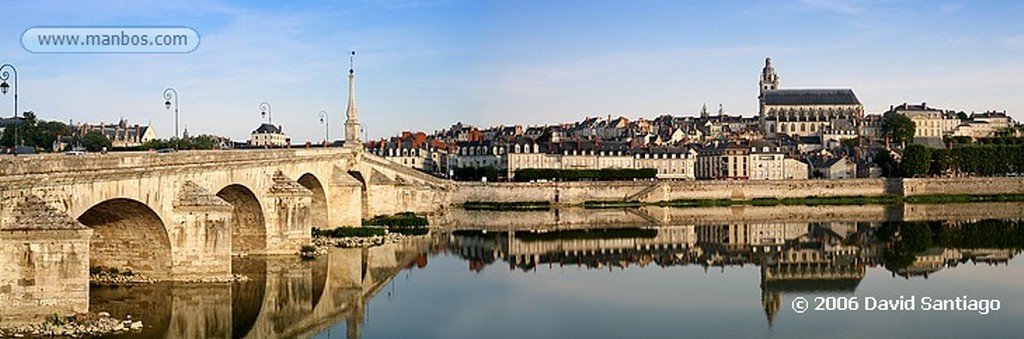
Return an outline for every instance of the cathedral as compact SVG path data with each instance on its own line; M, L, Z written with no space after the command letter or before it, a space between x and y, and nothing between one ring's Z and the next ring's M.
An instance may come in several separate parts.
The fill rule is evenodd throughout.
M767 138L774 138L782 134L793 136L813 136L835 131L856 133L859 120L863 115L863 106L851 89L780 89L780 80L769 58L766 58L759 83L759 116L763 132Z

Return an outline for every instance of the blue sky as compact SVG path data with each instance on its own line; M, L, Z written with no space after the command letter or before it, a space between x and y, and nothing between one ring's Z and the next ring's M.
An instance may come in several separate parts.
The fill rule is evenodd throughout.
M832 87L853 88L868 112L882 112L892 104L926 102L934 106L965 111L1006 110L1020 121L1024 113L1024 3L1013 1L842 1L820 0L762 1L487 1L371 0L367 1L182 2L154 1L35 1L4 4L5 20L0 23L0 63L12 63L19 69L20 110L33 110L44 119L114 122L123 117L135 122L152 122L161 138L173 135L173 115L163 107L162 90L171 85L180 92L181 123L193 134L211 133L243 140L260 123L259 102L271 102L274 119L296 141L321 140L324 130L316 115L322 109L331 114L331 138L341 138L347 87L348 50L356 50L357 89L361 118L373 138L408 130L436 131L458 121L475 125L556 123L606 115L652 118L663 113L696 114L704 102L714 111L720 102L729 113L756 114L757 79L765 57L771 56L785 88ZM203 40L194 53L158 55L78 54L29 54L20 45L21 35L28 27L63 25L192 26ZM11 95L0 97L0 115L11 116Z

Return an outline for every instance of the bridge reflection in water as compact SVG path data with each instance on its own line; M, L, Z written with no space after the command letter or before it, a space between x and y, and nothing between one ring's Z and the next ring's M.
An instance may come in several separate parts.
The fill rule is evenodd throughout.
M133 320L142 320L146 326L142 332L117 336L127 338L262 338L308 337L341 322L347 323L347 337L359 337L367 302L397 273L423 259L429 248L430 239L423 238L366 249L332 249L329 254L316 260L306 261L291 257L235 258L232 263L235 273L244 275L251 280L230 284L203 284L161 283L114 287L91 287L89 310L110 312L113 317L124 319L129 314Z

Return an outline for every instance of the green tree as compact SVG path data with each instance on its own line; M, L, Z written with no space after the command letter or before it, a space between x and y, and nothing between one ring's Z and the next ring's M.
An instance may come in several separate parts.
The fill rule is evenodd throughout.
M220 146L220 142L213 137L208 135L200 135L189 140L189 149L197 149L206 150L215 149Z
M890 154L888 150L881 150L875 154L874 159L875 164L879 166L882 172L882 176L888 178L892 178L901 177L901 175L898 163L895 160Z
M53 151L53 145L59 136L67 136L71 134L71 128L62 122L38 120L33 111L23 112L20 124L17 131L19 144L31 147L49 150ZM14 128L11 126L4 130L3 136L0 136L0 144L8 147L14 145Z
M104 135L98 131L89 131L83 136L76 138L76 143L79 142L89 151L93 152L100 151L105 147L109 149L112 145L112 142Z
M929 174L934 175L941 175L953 170L954 172L955 168L956 162L951 151L947 149L931 149L930 152L931 160Z
M137 147L130 148L130 149L147 150L151 150L169 148L176 148L182 150L207 150L219 148L220 144L218 140L215 137L207 135L202 135L185 139L179 139L175 138L167 139L157 139L151 140Z
M15 128L19 129L18 130L18 139L20 140L24 139L21 136L22 129L24 129L23 125L16 126L15 124L11 124L5 128L2 136L0 136L0 144L4 147L11 147L15 144L14 140Z
M917 177L926 175L931 167L930 163L931 159L930 149L922 145L915 144L906 147L900 165L901 171L905 177Z
M913 121L906 116L901 114L889 114L883 121L882 131L885 136L889 137L892 142L900 143L901 145L905 147L907 142L912 141L915 133L916 125Z

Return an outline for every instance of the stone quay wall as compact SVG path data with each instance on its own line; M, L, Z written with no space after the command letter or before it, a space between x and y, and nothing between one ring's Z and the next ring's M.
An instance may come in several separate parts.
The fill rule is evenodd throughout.
M648 206L625 208L612 208L590 209L579 207L567 207L533 211L498 211L451 209L442 215L431 216L431 225L441 225L453 230L470 230L507 231L530 230L541 228L572 229L666 226L745 224L848 222L925 221L966 221L982 219L1024 219L1024 202L977 202L971 203L864 205L809 206L803 205L752 206L740 205L725 207L670 207Z
M903 196L972 194L1024 194L1024 178L1016 177L1000 178L958 178L795 180L741 181L639 181L593 182L493 183L459 182L451 196L451 204L460 204L473 201L504 202L546 201L557 204L578 204L589 201L629 201L652 202L686 199L721 199L744 200L760 198L787 198L877 196L892 195Z
M1019 194L1024 193L1024 177L978 177L976 178L921 178L903 179L903 195L908 196L961 194L979 195L998 194Z

